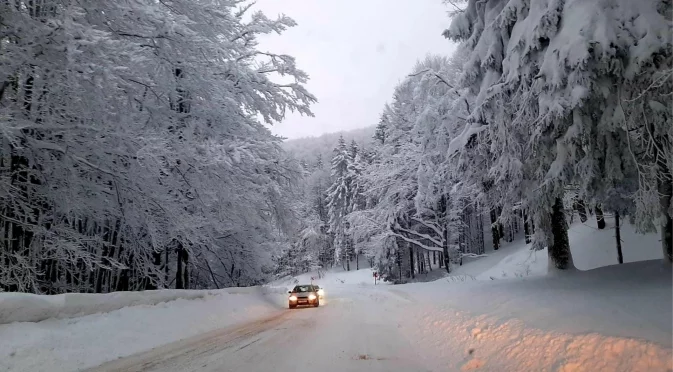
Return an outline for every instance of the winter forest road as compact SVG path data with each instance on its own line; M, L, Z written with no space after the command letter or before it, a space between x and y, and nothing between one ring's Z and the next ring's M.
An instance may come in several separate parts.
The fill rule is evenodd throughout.
M281 311L275 315L236 327L214 331L170 344L142 353L103 364L91 371L261 371L293 372L298 371L430 371L422 365L421 358L414 346L407 339L398 320L405 315L405 309L411 309L413 303L391 291L352 286L346 290L336 290L328 295L319 308L303 308Z

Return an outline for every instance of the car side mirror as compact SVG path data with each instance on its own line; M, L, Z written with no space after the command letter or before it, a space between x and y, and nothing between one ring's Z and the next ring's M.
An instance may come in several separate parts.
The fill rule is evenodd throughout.
M288 294L291 294L292 292L293 291L288 291Z

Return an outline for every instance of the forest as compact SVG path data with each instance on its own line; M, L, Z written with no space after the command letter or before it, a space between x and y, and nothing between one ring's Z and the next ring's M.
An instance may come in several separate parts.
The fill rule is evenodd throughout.
M292 111L309 116L316 99L305 87L309 76L291 56L260 49L258 37L297 26L288 16L269 18L242 0L83 1L59 0L3 0L0 9L0 291L51 294L74 292L95 293L171 288L198 289L257 285L273 278L340 266L353 271L363 262L378 269L385 280L405 282L438 262L448 272L465 257L483 255L488 244L494 249L521 231L534 250L548 248L550 267L557 271L573 268L567 230L572 214L601 221L604 212L629 221L641 232L659 232L663 261L673 262L673 22L673 3L669 0L543 0L486 0L448 1L447 29L436 32L460 46L451 56L419 56L419 62L400 81L379 116L372 142L338 140L330 157L298 158L282 148L282 140L268 129Z

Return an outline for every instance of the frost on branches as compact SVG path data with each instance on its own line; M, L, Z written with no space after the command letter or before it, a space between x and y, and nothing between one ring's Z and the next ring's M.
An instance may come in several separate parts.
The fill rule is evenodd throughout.
M238 0L202 1L181 0L121 2L117 1L75 2L64 0L23 1L11 0L0 3L0 122L1 126L0 195L2 242L0 249L0 290L41 293L100 292L162 288L202 288L252 284L262 279L262 266L269 258L271 249L286 240L286 233L294 228L286 191L300 175L297 163L285 157L276 139L257 118L269 124L282 119L287 109L310 115L309 106L316 99L303 88L308 76L296 67L294 58L257 49L258 34L280 33L295 23L284 15L272 20L259 13L250 14L250 5ZM270 78L275 75L291 82L280 84Z
M661 231L664 256L670 262L672 258L672 210L673 114L670 102L673 74L673 54L671 21L672 5L670 1L649 0L638 2L626 0L604 0L600 1L564 0L529 1L525 0L470 0L464 12L458 12L445 36L462 42L468 53L460 85L469 90L463 95L476 99L464 129L471 143L462 142L459 151L464 158L476 153L484 157L483 167L474 170L489 175L489 188L498 190L497 198L505 211L520 201L524 211L532 215L536 230L533 243L540 247L548 246L552 265L561 270L572 266L563 214L562 198L567 186L578 185L580 197L609 211L628 214L642 230L657 228Z

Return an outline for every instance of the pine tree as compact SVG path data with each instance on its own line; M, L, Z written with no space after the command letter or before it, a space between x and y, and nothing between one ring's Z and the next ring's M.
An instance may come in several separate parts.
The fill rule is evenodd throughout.
M334 235L334 257L337 262L343 259L347 243L346 228L346 222L345 218L349 211L350 201L350 188L348 182L348 172L349 158L348 149L342 135L335 150L331 163L331 185L327 191L327 199L326 197L328 211L330 232Z

